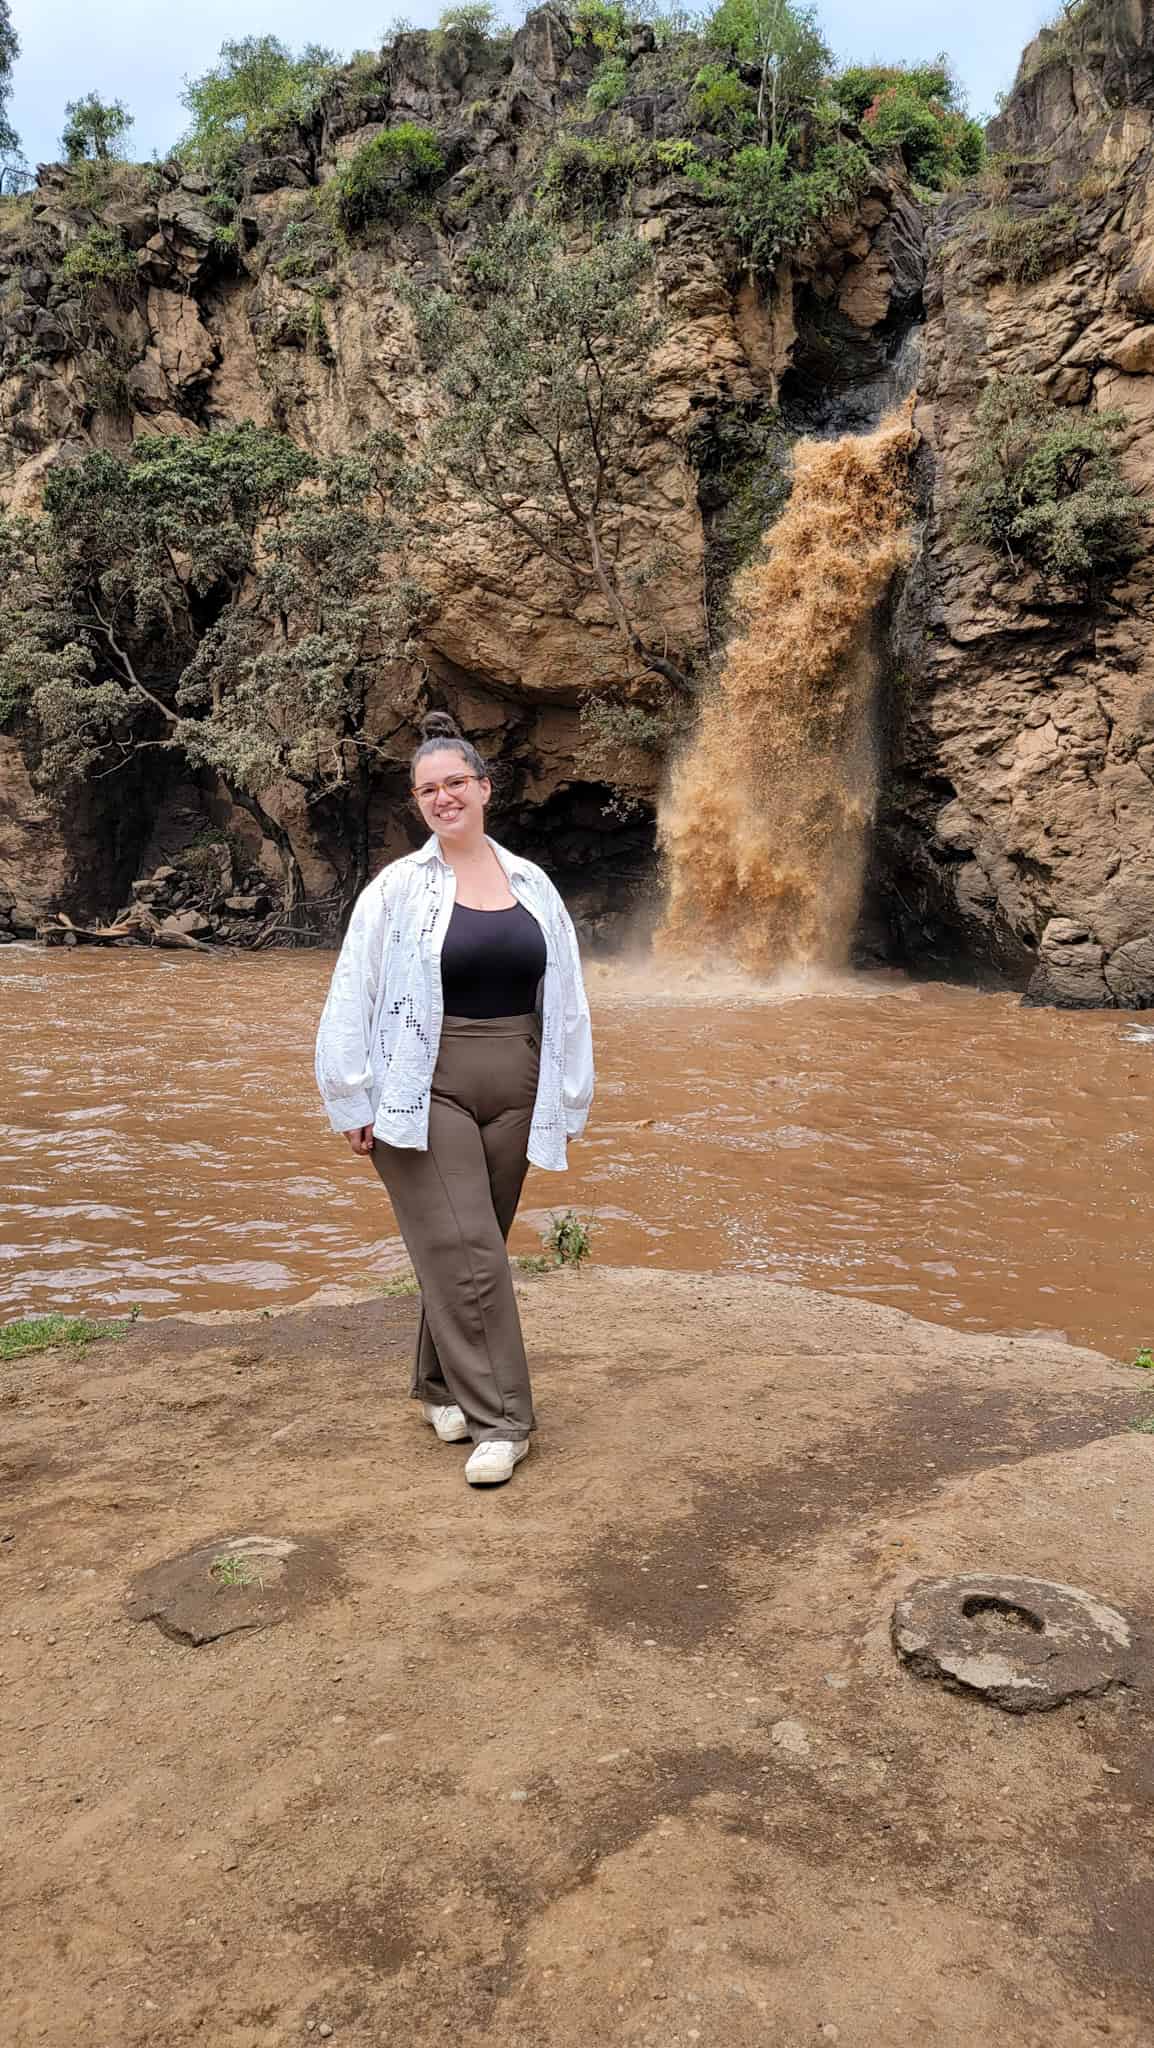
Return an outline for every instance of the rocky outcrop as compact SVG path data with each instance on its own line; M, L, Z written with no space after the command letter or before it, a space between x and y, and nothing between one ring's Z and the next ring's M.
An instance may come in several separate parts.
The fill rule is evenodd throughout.
M387 426L411 442L433 403L394 284L398 267L428 282L445 278L472 234L533 194L560 123L583 107L597 53L576 43L564 15L544 7L505 43L408 34L337 82L311 122L245 151L231 217L206 177L171 164L115 171L97 199L66 171L49 167L14 225L0 233L0 497L10 508L35 510L47 469L98 447L124 452L139 438L255 420L322 454L355 449L371 430ZM666 315L643 446L636 448L636 509L620 541L625 559L661 556L661 574L650 582L649 642L690 668L707 651L706 591L714 425L767 418L791 369L811 398L820 363L849 387L880 370L921 289L921 220L899 166L877 170L852 215L838 219L764 291L752 284L698 188L675 174L633 177L620 208L654 250L654 292ZM379 751L367 826L373 863L410 841L404 767L422 709L447 704L495 762L506 837L549 856L591 931L607 930L653 875L653 818L661 755L634 747L608 764L577 715L585 694L604 689L627 698L655 682L626 652L599 600L574 604L548 567L456 511L445 544L421 568L434 601L418 663L383 668L369 734ZM336 247L317 195L342 160L383 127L407 119L435 126L447 169L431 203L351 250ZM630 95L600 127L624 147L685 133L686 92L656 78L651 33L635 36ZM288 791L263 799L291 835L312 895L337 897L342 883L342 819L294 809ZM21 903L70 907L66 871L14 834L0 850L0 880ZM118 230L133 274L79 290L62 260L97 224ZM158 767L134 829L162 860L173 848L165 823L171 794ZM246 821L219 819L220 791L205 787L205 814L224 832ZM106 911L124 899L125 876L101 878ZM592 228L577 217L565 229L578 249Z
M993 155L982 188L943 206L927 291L925 360L916 419L927 441L925 541L899 611L888 781L877 850L879 890L903 957L975 964L1008 975L1034 999L1069 1006L1154 1004L1154 563L1147 552L1124 581L1091 603L1047 591L1038 578L957 537L957 497L974 446L976 401L991 376L1033 376L1061 405L1117 410L1124 416L1123 470L1147 497L1154 479L1154 37L1146 9L1106 0L1029 46L1006 111L989 130ZM1033 236L1035 281L1013 282L991 254L990 225Z

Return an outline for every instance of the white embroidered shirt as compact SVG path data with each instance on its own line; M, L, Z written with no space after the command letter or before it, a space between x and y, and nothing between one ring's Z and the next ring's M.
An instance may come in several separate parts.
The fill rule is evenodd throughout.
M371 1126L381 1142L404 1149L427 1149L430 1094L442 1029L441 951L455 901L456 877L433 835L422 848L389 864L364 888L354 908L321 1018L316 1049L316 1081L335 1131ZM539 1081L527 1150L532 1164L552 1171L566 1168L566 1140L582 1132L592 1098L594 1081L590 1020L574 927L555 887L538 865L511 853L490 839L514 896L537 920L546 943Z

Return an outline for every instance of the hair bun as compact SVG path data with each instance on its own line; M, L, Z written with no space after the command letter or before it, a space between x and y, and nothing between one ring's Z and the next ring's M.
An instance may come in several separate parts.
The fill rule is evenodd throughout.
M442 738L447 739L461 739L463 736L456 721L449 713L442 711L433 711L422 717L420 729L423 741Z

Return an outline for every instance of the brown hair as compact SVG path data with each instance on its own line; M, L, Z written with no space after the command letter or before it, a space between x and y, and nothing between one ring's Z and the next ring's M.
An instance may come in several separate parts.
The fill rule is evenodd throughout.
M421 723L421 741L412 755L410 767L411 782L415 788L418 766L425 757L435 752L450 749L460 753L468 769L482 779L488 779L489 771L481 754L461 732L455 720L447 712L436 711L426 714Z

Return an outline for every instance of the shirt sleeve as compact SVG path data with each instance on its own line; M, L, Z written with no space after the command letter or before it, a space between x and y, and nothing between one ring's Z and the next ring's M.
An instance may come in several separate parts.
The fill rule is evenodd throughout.
M315 1062L316 1082L334 1131L358 1129L373 1122L374 1110L370 1092L372 1080L370 1039L385 957L385 941L389 924L389 906L379 879L363 890L355 906L335 968L318 1028Z
M594 1092L594 1069L590 1013L583 980L579 948L572 920L558 894L556 898L557 923L563 955L564 1019L564 1056L562 1098L567 1137L580 1137L586 1123Z

